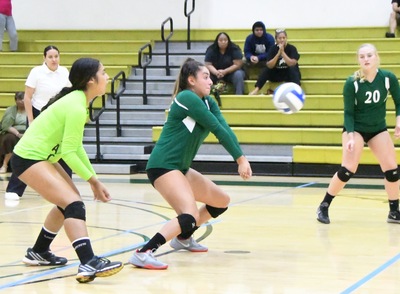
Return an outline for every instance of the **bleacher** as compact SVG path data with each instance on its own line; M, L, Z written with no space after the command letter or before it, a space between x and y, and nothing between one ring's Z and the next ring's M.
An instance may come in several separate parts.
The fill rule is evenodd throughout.
M364 28L287 29L289 43L296 46L301 56L299 62L302 75L302 86L307 96L304 108L298 113L291 115L284 115L274 109L270 95L240 95L222 94L222 112L236 133L241 144L249 146L285 146L291 161L281 162L290 167L286 169L288 175L302 174L301 169L305 170L304 174L321 174L327 165L335 166L341 162L341 131L343 119L343 107L341 94L345 78L357 69L356 51L359 45L367 42L375 44L381 58L381 67L392 71L400 78L400 67L397 62L400 45L400 39L387 39L383 38L386 28ZM0 55L0 116L6 107L14 103L14 92L24 90L25 80L31 68L43 62L43 48L51 43L60 49L62 65L70 67L73 61L82 56L88 56L99 58L105 66L110 78L122 70L130 75L132 67L138 66L138 48L149 42L159 41L159 31L55 31L19 31L19 52L7 52L7 43ZM191 37L193 42L200 41L212 42L219 30L193 30ZM243 48L244 39L250 31L224 29L230 35L232 40ZM394 126L394 111L393 104L389 99L387 120L391 132ZM375 172L376 164L368 149L360 161L364 165L372 165ZM175 31L173 42L185 42L186 31ZM161 125L155 125L152 129L151 139L156 142L161 130ZM254 86L254 77L246 82L246 93L250 92ZM206 145L212 146L218 142L211 134L206 140ZM181 62L171 60L171 64L176 71ZM268 87L277 87L267 83L259 93L265 93ZM197 58L202 58L202 54L198 52L192 54ZM272 160L274 168L279 162ZM169 95L171 91L167 89L165 95ZM117 161L124 163L119 156ZM129 163L136 161L130 158ZM329 169L326 174L332 175Z
M129 73L132 65L137 64L138 55L137 53L140 47L147 42L151 42L151 39L142 39L143 34L129 31L99 31L95 33L92 31L81 31L51 30L47 31L39 30L18 30L19 37L18 52L10 52L6 33L3 45L3 51L0 55L0 120L7 107L14 104L14 93L17 91L24 91L26 78L33 67L43 63L43 51L46 46L50 45L54 45L58 47L60 51L60 64L69 68L76 59L87 56L100 59L103 62L110 77L114 77L118 73L122 71ZM110 83L107 91L110 92Z
M398 50L400 43L399 39L387 39L383 37L385 28L353 28L345 29L328 29L314 30L288 29L288 42L296 46L301 56L299 62L302 75L302 86L307 96L304 108L298 113L291 115L285 115L276 111L272 103L272 96L264 94L253 96L246 95L240 96L229 94L221 94L222 110L228 122L233 128L241 144L248 144L278 146L291 146L291 168L286 169L290 175L331 175L336 166L341 163L341 132L343 125L343 109L342 92L345 79L358 69L356 51L362 43L372 43L377 47L381 60L381 67L392 71L400 78L400 68L397 61ZM376 160L367 147L361 159L360 174L371 176L381 176ZM387 104L388 108L387 119L389 130L392 134L395 124L394 103L389 99ZM251 79L245 82L246 94L253 89L255 82L253 74ZM153 138L156 142L162 128L156 126L153 130ZM274 89L277 85L267 83L259 93L266 93L268 88ZM217 143L216 137L211 135L206 139L206 143ZM272 166L265 165L267 175L277 165L274 161ZM244 39L235 39L231 36L234 42L238 44L243 48ZM398 158L400 159L400 148L396 148ZM395 146L400 146L398 141Z

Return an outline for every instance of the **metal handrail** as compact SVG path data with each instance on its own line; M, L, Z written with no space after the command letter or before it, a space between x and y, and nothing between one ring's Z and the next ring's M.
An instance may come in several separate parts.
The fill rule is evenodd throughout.
M187 16L187 49L191 49L190 32L190 17L193 12L194 12L195 8L195 0L192 0L192 10L189 12L187 12L187 4L188 0L185 0L184 7L184 14L186 18Z
M104 112L105 108L105 95L102 95L102 107L96 111L93 108L93 104L97 98L97 97L91 101L90 100L89 107L89 117L92 122L96 121L96 154L95 161L98 162L102 161L103 157L100 151L100 130L99 119L102 113Z
M161 37L164 42L165 42L166 58L166 75L168 76L170 75L169 56L169 40L173 35L173 21L171 17L169 17L162 23L161 28ZM171 23L170 24L170 31L169 35L165 39L164 28L164 27L167 22Z
M141 47L139 51L138 58L138 63L139 67L143 69L143 104L146 105L147 103L147 91L146 87L147 79L147 73L146 75L147 66L151 63L152 59L152 48L151 43L147 43L147 44ZM143 55L142 57L143 52L147 47L149 50L148 55L145 55L145 59L146 59L144 63L142 63Z
M119 137L122 135L122 131L120 121L120 97L122 94L126 89L126 76L124 71L121 71L112 79L111 84L111 96L116 102L117 109L116 110L116 116L117 121L116 125L117 131L117 137ZM122 84L123 85L119 85L118 90L119 91L115 92L115 82L121 80ZM122 79L119 79L120 76L122 76Z

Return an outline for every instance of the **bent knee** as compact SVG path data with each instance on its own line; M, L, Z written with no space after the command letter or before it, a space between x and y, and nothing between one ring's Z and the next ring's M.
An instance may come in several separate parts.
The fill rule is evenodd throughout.
M221 200L223 200L221 205L222 207L226 207L230 204L230 200L231 200L229 195L224 195L223 199Z

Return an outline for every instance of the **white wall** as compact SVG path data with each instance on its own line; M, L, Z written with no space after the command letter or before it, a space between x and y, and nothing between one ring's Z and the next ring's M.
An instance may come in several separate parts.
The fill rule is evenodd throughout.
M333 1L313 0L197 0L195 10L191 20L191 27L200 29L249 28L257 20L263 20L267 28L346 27L353 26L357 27L370 26L380 27L387 26L391 5L389 0L337 0ZM12 0L14 17L18 29L159 29L166 18L172 17L174 22L174 29L185 29L187 25L187 20L184 16L184 0L43 0ZM189 11L192 6L192 0L188 0Z

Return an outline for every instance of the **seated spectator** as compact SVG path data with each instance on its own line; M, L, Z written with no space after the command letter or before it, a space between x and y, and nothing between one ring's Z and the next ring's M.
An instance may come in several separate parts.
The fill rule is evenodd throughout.
M205 64L210 72L211 78L215 86L220 81L228 82L233 84L234 90L237 95L241 95L244 94L244 80L245 74L242 69L243 63L243 55L239 46L233 43L227 33L221 32L216 37L214 43L207 48L205 56Z
M15 97L15 105L8 107L1 121L0 142L0 153L3 158L3 163L0 169L0 173L6 173L8 168L8 164L12 154L14 147L22 136L26 128L26 121L27 119L25 111L24 102L24 92L16 92Z
M386 33L386 37L389 38L393 38L395 37L395 33L398 23L399 18L400 20L400 0L393 0L391 1L392 9L389 20L389 32Z
M260 21L258 21L253 24L252 29L252 34L248 35L245 41L244 47L244 51L245 61L244 67L247 77L250 77L250 69L256 68L256 74L258 75L261 69L264 69L266 65L266 60L267 54L269 50L275 43L274 37L270 34L266 32L266 29L264 23Z
M267 58L267 67L263 70L258 78L253 91L248 94L252 95L256 95L261 88L263 87L267 80L274 82L293 82L300 85L301 75L298 64L298 61L300 57L296 47L288 43L287 42L287 35L286 31L282 29L278 29L275 33L276 44L268 51Z

